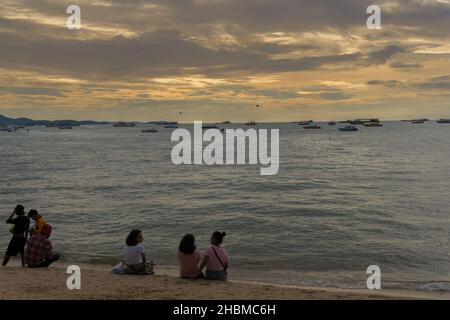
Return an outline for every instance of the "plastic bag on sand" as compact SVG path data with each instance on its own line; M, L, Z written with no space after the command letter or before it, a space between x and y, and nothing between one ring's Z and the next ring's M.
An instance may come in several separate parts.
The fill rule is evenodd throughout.
M115 266L113 267L112 272L118 274L125 274L126 266L121 262L120 262Z

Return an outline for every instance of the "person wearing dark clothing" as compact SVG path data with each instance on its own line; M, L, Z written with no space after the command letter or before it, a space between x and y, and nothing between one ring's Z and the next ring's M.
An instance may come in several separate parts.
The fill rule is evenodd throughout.
M14 225L11 229L12 237L8 246L2 265L6 266L9 261L11 256L17 256L17 254L20 254L22 262L22 266L25 267L24 254L24 249L27 241L29 226L30 228L30 219L25 215L25 211L23 205L17 205L11 215L6 222L6 223ZM13 216L16 215L16 217Z

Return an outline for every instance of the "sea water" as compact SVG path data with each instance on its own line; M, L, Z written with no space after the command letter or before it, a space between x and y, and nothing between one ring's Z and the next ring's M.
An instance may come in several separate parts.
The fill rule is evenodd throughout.
M12 133L0 132L0 214L5 221L18 202L28 209L36 208L54 228L52 239L55 249L66 261L116 264L119 260L126 236L134 227L142 230L147 254L162 268L172 269L176 274L176 253L179 242L185 233L194 233L200 252L205 249L214 230L227 231L224 244L231 256L230 278L286 284L365 288L367 266L378 265L381 269L382 287L408 288L426 290L450 290L450 190L450 125L431 122L421 125L397 122L386 122L382 128L360 128L360 132L338 132L337 127L322 124L323 130L306 130L295 124L259 124L255 128L280 129L280 165L278 175L260 176L258 166L246 165L224 166L192 166L174 165L171 160L171 130L160 126L157 133L141 133L148 125L139 125L133 128L115 128L109 125L76 127L72 130L37 127ZM8 226L3 222L0 226L0 250L5 251L10 235ZM225 128L247 128L236 124ZM193 125L180 125L191 130Z

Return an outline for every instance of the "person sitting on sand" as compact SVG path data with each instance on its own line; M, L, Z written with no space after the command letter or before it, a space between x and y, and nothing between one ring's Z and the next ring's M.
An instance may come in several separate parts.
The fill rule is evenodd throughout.
M179 263L180 267L180 277L186 279L204 279L204 273L198 271L198 264L201 259L200 253L196 249L195 243L195 239L194 235L190 234L186 234L181 241L179 245L178 258Z
M45 219L34 209L33 209L29 211L28 216L30 218L35 221L35 225L30 229L30 235L32 236L40 234L44 225L47 223Z
M218 280L227 281L227 270L229 267L229 257L227 252L221 245L226 234L225 232L216 231L212 234L211 241L211 245L207 249L204 255L203 260L198 270L200 272L206 267L206 279L211 280Z
M13 235L10 241L6 251L2 265L6 266L9 261L11 256L17 256L17 254L20 254L23 268L25 266L24 255L24 249L28 235L28 231L30 223L29 218L25 214L25 208L21 205L17 205L11 215L6 222L6 223L15 225L11 228L11 232ZM14 215L18 215L14 218L13 217Z
M26 256L27 265L31 268L39 268L48 267L55 261L59 260L59 255L52 252L52 243L48 240L52 232L52 228L49 224L45 224L42 228L41 233L37 235L32 236L27 243Z
M144 246L141 244L143 241L142 230L132 230L128 236L126 240L126 245L123 251L124 263L126 266L125 272L128 274L141 274L139 275L153 274L152 265L154 264L151 262L146 264L146 258Z

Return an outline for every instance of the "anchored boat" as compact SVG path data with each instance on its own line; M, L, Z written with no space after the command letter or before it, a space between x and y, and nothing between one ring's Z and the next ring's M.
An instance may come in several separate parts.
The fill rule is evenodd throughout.
M141 131L144 133L152 133L157 132L159 131L153 128L148 128L150 129L145 129Z
M314 123L303 127L305 129L321 129L321 126L318 125Z
M337 129L342 132L351 132L358 131L358 127L357 129L354 125L348 125L342 128Z

